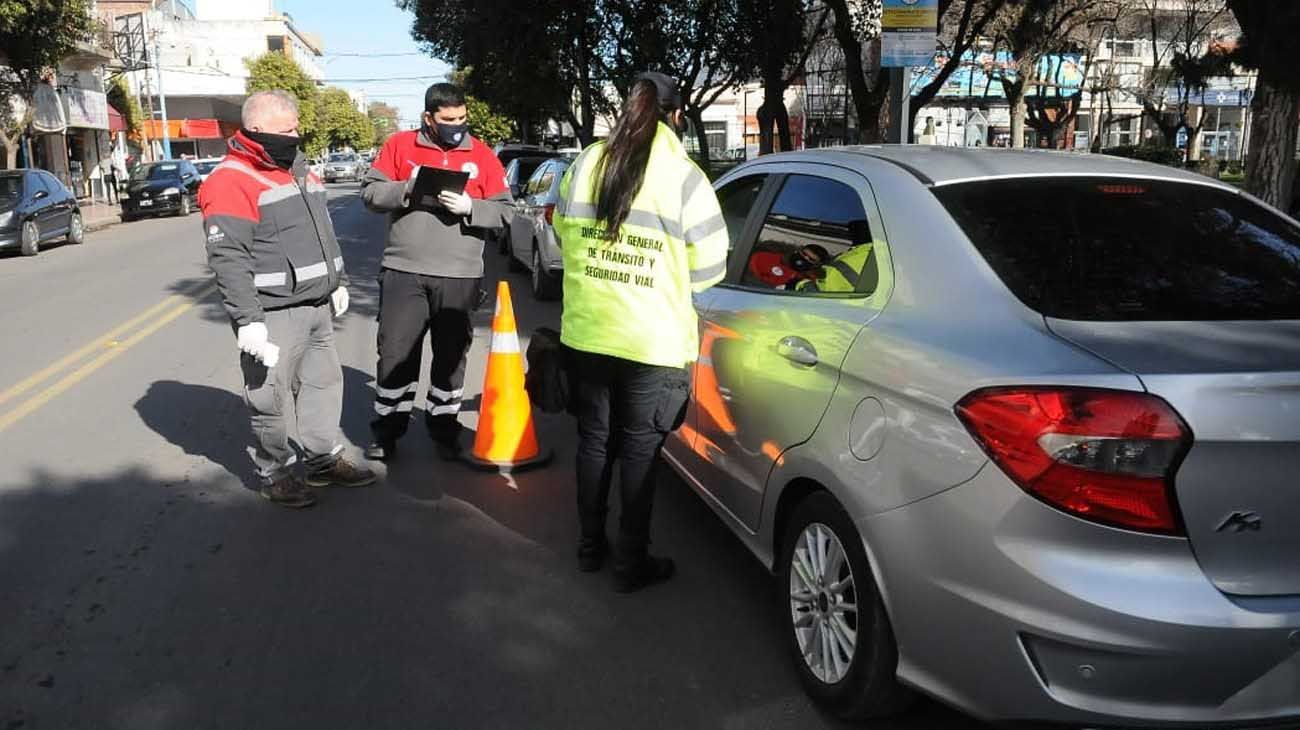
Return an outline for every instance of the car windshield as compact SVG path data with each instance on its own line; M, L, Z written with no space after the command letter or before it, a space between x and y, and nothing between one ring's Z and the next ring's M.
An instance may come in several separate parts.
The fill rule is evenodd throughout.
M1300 319L1300 226L1234 192L1204 185L1152 179L1099 178L1020 179L976 182L937 187L933 191L1001 280L1023 303L1047 317L1089 321L1200 321Z
M204 161L202 162L196 162L195 165L200 174L205 175L210 174L221 161Z
M4 175L0 177L0 199L12 199L21 197L22 193L22 179L20 175Z
M179 163L158 163L138 168L132 177L134 181L179 179L180 175L180 167Z
M329 162L337 163L356 162L356 156L349 154L334 154L329 156Z

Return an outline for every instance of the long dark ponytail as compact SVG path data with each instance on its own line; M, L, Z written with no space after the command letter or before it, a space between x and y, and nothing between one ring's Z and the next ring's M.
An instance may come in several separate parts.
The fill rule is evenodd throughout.
M628 215L633 201L642 187L653 141L657 131L658 122L674 110L661 108L656 85L651 80L642 79L635 82L624 105L623 112L610 134L602 157L598 164L593 178L596 186L596 219L604 225L608 240L617 240L618 232Z

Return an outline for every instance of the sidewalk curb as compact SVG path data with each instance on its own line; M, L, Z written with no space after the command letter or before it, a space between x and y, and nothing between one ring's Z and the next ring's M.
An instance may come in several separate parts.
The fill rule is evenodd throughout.
M97 232L122 223L120 217L112 217L91 221L84 222L84 231L87 233Z

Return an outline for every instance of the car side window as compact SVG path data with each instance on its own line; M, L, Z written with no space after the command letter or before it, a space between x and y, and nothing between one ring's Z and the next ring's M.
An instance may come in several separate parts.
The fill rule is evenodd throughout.
M743 233L747 219L759 196L767 179L767 175L759 174L740 178L728 183L716 191L717 196L728 233L729 253L734 250Z
M567 168L566 165L559 163L553 163L546 182L544 184L544 190L549 193L553 192L558 193L558 187Z
M742 286L760 289L784 290L808 295L834 293L869 293L875 290L878 278L868 217L858 192L843 182L812 175L795 174L787 177L764 220L762 228L750 252L740 282Z
M543 189L541 184L543 179L551 168L551 163L545 163L535 171L533 175L529 180L524 192L527 195L534 195Z
M57 189L46 180L46 175L40 172L35 172L30 174L28 179L29 189L29 197L35 196L39 192L43 191L53 196Z

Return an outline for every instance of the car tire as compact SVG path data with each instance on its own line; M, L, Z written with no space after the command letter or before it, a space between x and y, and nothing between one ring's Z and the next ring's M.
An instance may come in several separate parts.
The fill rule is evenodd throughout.
M83 218L79 212L74 212L70 219L68 232L66 238L67 243L74 245L78 245L84 243L85 239L85 231Z
M896 680L898 658L896 642L860 536L847 514L829 493L817 492L804 499L796 508L785 531L780 558L781 611L791 652L805 689L814 700L841 718L855 720L893 715L907 708L914 696ZM819 545L829 554L831 566L820 571L810 557L810 544Z
M509 227L506 227L496 234L498 246L498 253L502 255L510 255L511 249Z
M120 215L121 222L126 223L132 222L136 220L136 216L129 214L124 213Z
M539 247L533 246L531 284L534 298L539 301L551 301L559 298L560 290L560 279L546 270L542 261Z
M187 217L191 214L192 210L190 201L188 195L182 195L179 208L177 213L177 217Z
M21 254L24 256L34 256L38 254L40 250L40 234L39 229L35 221L29 220L22 225L20 234L21 248Z

